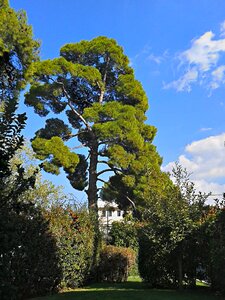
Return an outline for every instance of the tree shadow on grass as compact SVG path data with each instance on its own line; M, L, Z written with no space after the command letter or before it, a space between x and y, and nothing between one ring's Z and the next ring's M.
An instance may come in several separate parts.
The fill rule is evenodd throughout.
M55 298L55 300L61 299L62 300L74 300L72 299L81 300L149 300L197 300L201 299L206 300L219 300L224 298L217 297L210 293L210 292L206 287L205 289L187 290L182 291L170 290L148 289L146 284L142 283L133 282L129 282L124 284L95 284L91 286L84 289L79 289L75 291L66 292L61 294L59 298Z

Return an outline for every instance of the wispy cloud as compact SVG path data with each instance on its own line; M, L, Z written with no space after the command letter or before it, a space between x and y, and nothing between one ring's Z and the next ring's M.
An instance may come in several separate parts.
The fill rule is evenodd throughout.
M220 87L220 85L225 83L225 65L222 65L220 66L212 72L212 80L210 84L210 85L212 89L216 89Z
M192 179L196 186L199 191L205 192L220 193L225 192L225 133L222 134L195 141L185 147L185 152L179 156L178 161L180 164L188 170L188 172L192 173ZM165 171L171 171L175 164L175 162L171 162L162 169Z
M164 89L168 89L173 88L180 92L183 91L191 92L191 84L197 81L198 77L198 72L196 68L191 68L182 76L177 80L171 82L167 84L164 83L163 87Z
M211 131L213 129L210 127L202 127L204 128L200 128L201 133L202 132Z
M225 21L223 21L220 25L220 33L221 31L220 36L224 37L225 35Z
M146 44L134 57L130 58L131 64L134 65L137 63L141 63L152 62L158 65L165 61L166 58L168 58L168 50L166 50L162 53L157 54L155 53L150 45Z
M193 84L198 83L201 85L205 85L209 89L215 89L219 87L225 83L225 65L221 64L221 60L225 55L225 20L220 27L220 37L216 39L215 34L211 31L206 32L197 39L192 40L190 48L182 52L178 55L179 65L179 69L182 73L178 79L164 85L164 88L173 88L180 92L182 91L186 91L190 92Z
M147 59L152 61L159 65L164 60L164 56L163 55L161 56L154 55L153 53L150 53L147 58Z

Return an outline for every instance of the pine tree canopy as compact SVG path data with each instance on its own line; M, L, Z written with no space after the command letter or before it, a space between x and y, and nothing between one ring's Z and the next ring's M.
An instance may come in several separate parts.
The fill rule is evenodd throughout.
M45 171L58 174L63 167L73 187L77 189L83 189L87 187L89 206L96 208L98 195L97 181L103 181L102 175L107 172L113 172L119 182L132 189L137 183L138 178L145 172L147 166L159 168L161 161L152 142L156 132L156 127L145 124L146 118L145 113L148 108L148 100L140 82L136 80L128 59L123 50L114 40L102 36L89 41L82 41L78 43L65 45L61 49L59 58L34 63L30 71L33 77L30 90L25 97L25 102L28 106L32 106L37 114L46 117L50 112L60 115L60 119L55 117L47 120L45 128L40 129L33 140L32 144L38 158L43 161L42 165ZM70 147L74 138L89 150L87 157L76 153Z

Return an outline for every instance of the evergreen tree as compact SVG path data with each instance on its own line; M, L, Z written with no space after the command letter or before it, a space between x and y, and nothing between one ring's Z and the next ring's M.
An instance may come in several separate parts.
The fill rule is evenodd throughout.
M33 80L30 91L26 95L26 104L34 107L35 112L42 116L47 116L51 111L56 114L61 114L61 118L52 118L47 120L45 128L40 129L33 140L32 145L39 159L43 161L42 165L45 171L55 174L60 173L60 168L64 169L71 184L75 189L82 190L86 188L88 198L89 208L97 213L98 188L97 181L104 182L104 173L115 174L121 185L131 188L135 187L137 175L141 173L149 163L159 165L161 161L151 143L156 133L155 127L144 124L146 118L145 113L148 107L146 95L140 83L136 80L128 59L124 54L122 48L118 46L115 40L104 37L98 37L90 41L84 41L74 44L67 44L60 49L60 58L38 62L33 65ZM86 148L88 152L86 156L74 152L74 148L78 148L81 146ZM130 204L130 200L125 189L124 194L126 201ZM76 142L72 143L71 139L76 139ZM109 187L115 189L110 182Z

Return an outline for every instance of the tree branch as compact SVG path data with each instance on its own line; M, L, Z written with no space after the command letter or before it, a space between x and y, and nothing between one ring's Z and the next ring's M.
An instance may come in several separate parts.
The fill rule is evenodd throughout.
M74 114L83 122L86 127L87 127L88 131L93 133L92 129L88 123L79 112L75 109L71 103L71 98L65 88L64 83L53 79L53 78L50 77L50 79L54 82L58 84L62 87L63 92L68 101L67 103L71 109Z
M86 146L83 144L79 144L81 145L70 148L72 150L79 149L80 148L84 148Z
M105 70L103 78L103 82L104 88L101 88L99 84L98 85L100 89L100 92L99 103L102 104L104 96L105 90L105 85L107 77L107 71L110 59L109 55L107 55L106 62Z
M136 211L136 206L134 202L126 195L123 194L126 198L131 204L133 207L134 211Z
M98 181L103 182L105 184L110 184L108 182L104 181L104 180L99 178Z
M93 133L92 129L88 123L83 117L83 116L79 113L78 112L72 105L70 100L68 100L68 104L71 109L73 112L73 113L77 115L87 128L89 132Z
M121 172L121 170L117 168L108 168L110 169L106 169L101 171L97 173L97 177L98 177L103 174L107 172L111 172L110 171L115 173L116 174L118 173L116 172Z
M130 202L132 206L134 211L136 211L136 206L134 202L130 199L130 197L121 192L122 195ZM111 185L110 186L113 190L117 192L117 189L109 182L107 182L101 179L97 179L107 185Z
M84 132L82 131L79 132L75 134L69 134L64 136L63 138L69 139L70 138L76 137L80 134Z
M90 157L90 150L89 153L86 159L84 160L87 161Z
M116 138L112 138L114 139L103 140L105 141L99 142L99 146L100 145L107 143L113 142L116 143Z
M103 160L99 160L98 163L101 164L105 164L110 167L111 167L109 163L108 162Z

